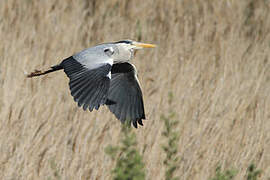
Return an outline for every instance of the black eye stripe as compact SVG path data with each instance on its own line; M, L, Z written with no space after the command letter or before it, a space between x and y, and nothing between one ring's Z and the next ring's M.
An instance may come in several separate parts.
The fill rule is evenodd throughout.
M122 43L131 44L132 42L131 41L123 40L124 41L119 41L115 43L117 44L118 43Z

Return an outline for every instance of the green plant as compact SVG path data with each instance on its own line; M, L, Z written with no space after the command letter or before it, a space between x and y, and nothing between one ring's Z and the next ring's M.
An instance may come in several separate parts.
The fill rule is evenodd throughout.
M165 178L167 180L176 180L180 178L178 177L174 177L174 173L177 169L179 166L179 159L177 155L178 148L179 134L176 130L176 129L178 122L175 118L175 113L172 109L171 104L172 104L173 94L171 93L169 93L169 101L170 111L168 115L167 116L163 115L162 114L161 118L164 122L165 126L165 129L162 134L167 140L167 143L161 147L163 148L163 149L166 154L166 158L163 163L166 167Z
M260 175L262 171L260 170L256 170L256 166L252 163L248 168L247 171L247 180L257 180Z
M49 177L49 179L53 179L51 178L59 180L61 179L59 168L58 169L57 165L55 161L55 157L51 159L50 162L50 167L53 172L53 177Z
M122 128L122 135L121 144L120 146L116 146L114 147L110 145L105 150L106 153L110 155L113 160L117 159L116 160L116 165L114 169L112 171L113 179L116 180L143 180L145 179L145 175L144 164L142 160L142 157L136 148L137 143L135 134L131 132L131 127L130 127L127 122Z
M226 170L224 173L221 169L221 166L218 166L216 169L215 173L215 177L214 177L209 180L233 180L234 176L237 174L237 170L232 169Z

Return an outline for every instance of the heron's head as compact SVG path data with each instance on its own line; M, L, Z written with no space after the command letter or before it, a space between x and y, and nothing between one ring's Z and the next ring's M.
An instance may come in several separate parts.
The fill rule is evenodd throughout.
M125 59L128 60L132 59L132 58L134 54L134 50L142 49L143 48L152 48L156 47L156 45L152 44L143 43L130 40L124 40L116 42L113 44L117 45L120 57Z

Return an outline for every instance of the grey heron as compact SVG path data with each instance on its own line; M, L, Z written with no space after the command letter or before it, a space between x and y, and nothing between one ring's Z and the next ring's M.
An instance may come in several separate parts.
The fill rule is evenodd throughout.
M36 70L26 76L30 78L46 74L63 69L69 80L69 88L74 99L83 110L89 109L91 111L94 109L98 110L101 105L107 105L110 111L123 123L127 121L131 122L136 129L138 124L143 125L142 121L145 117L143 98L135 66L130 63L134 55L134 50L145 48L152 48L156 45L143 43L130 40L123 40L121 41L101 44L81 51L63 60L61 63L51 67L47 70L44 71Z

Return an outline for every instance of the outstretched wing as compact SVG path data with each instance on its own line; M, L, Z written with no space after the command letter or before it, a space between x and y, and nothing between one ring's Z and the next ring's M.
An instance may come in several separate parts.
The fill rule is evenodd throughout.
M92 59L88 57L82 51L82 54L72 56L62 61L61 65L64 69L64 71L69 78L70 79L69 84L71 94L76 102L78 102L79 107L83 106L84 110L88 109L91 111L95 108L97 109L102 105L106 103L106 101L110 84L112 60L107 57L103 58L101 62L96 59Z
M143 126L142 119L145 119L144 107L141 89L138 81L135 68L132 64L128 63L118 63L113 65L111 71L111 77L112 77L109 90L108 95L107 105L110 110L122 123L126 121L131 121L137 129L137 123Z

